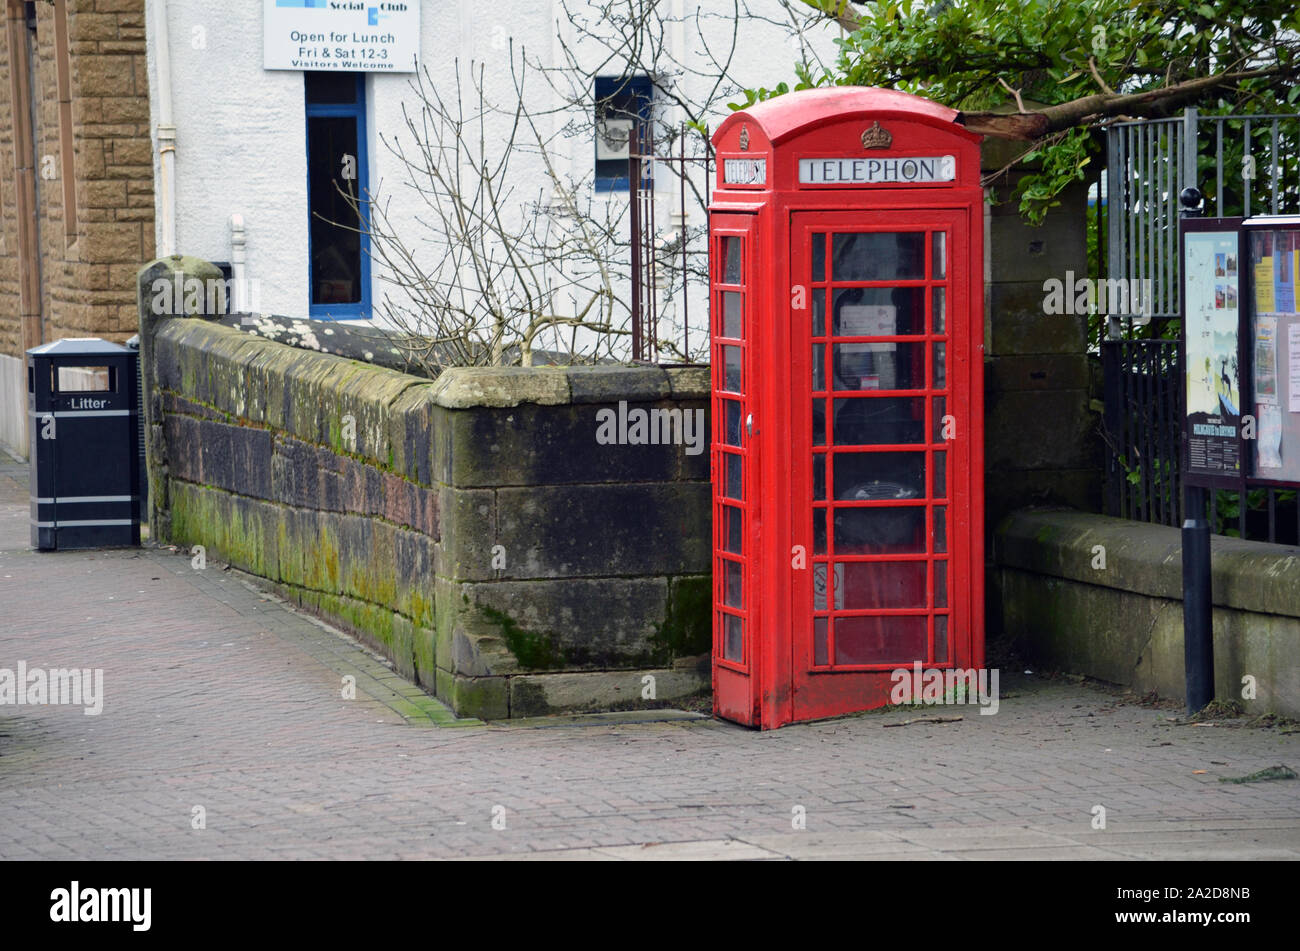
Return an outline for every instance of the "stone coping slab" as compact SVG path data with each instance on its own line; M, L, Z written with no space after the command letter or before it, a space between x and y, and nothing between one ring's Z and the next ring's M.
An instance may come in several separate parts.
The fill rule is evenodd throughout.
M1069 510L1051 509L1026 509L1014 513L1000 524L995 542L995 562L1000 566L1173 600L1182 600L1181 529ZM1214 535L1212 539L1212 593L1215 606L1300 618L1300 548ZM1098 568L1098 545L1104 552L1104 568Z
M466 367L447 368L435 381L371 364L367 368L375 379L398 378L409 386L418 386L430 403L450 410L480 407L509 408L524 404L552 405L609 403L621 400L648 402L664 400L705 400L711 395L708 366L604 366ZM289 374L328 379L330 368L361 363L346 357L313 349L301 349L208 320L178 317L164 322L158 335L184 346L218 352L231 362L251 367L260 359L284 363ZM287 365L288 354L293 354L292 365Z

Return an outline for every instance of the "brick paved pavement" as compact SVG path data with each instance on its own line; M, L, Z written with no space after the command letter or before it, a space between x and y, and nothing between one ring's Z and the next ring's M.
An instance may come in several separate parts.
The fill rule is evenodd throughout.
M0 706L0 858L370 858L451 857L647 859L658 858L1300 858L1300 780L1235 785L1217 781L1281 763L1300 768L1300 733L1171 723L1172 712L1127 704L1099 690L1030 677L1004 678L1001 712L987 717L963 707L961 723L882 728L909 713L877 713L760 734L708 719L614 716L503 726L458 722L357 645L214 565L196 572L186 556L159 550L41 554L29 550L26 468L0 463L0 667L103 667L106 702L98 718L69 707ZM340 696L344 674L357 677L357 699ZM1095 804L1106 808L1107 829L1090 828ZM206 829L191 829L192 807L206 809ZM791 829L794 807L806 810L806 831Z

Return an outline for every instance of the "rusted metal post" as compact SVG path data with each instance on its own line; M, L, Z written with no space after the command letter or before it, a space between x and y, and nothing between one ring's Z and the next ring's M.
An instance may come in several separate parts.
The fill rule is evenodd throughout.
M679 179L682 261L683 265L682 286L683 340L683 358L689 362L690 357L689 344L688 250L687 246L686 185L687 166L685 145L686 129L683 125L680 137L680 158Z
M641 259L640 188L640 165L637 144L638 135L634 135L629 139L633 145L629 155L628 182L631 250L631 305L632 327L632 360L643 360L642 347Z

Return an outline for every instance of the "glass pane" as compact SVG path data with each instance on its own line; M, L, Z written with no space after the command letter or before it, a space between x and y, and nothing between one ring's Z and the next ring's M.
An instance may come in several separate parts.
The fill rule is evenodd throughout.
M946 387L946 344L941 342L934 342L934 389L942 389Z
M827 292L822 289L817 289L811 292L812 300L812 336L817 337L825 335L825 296Z
M722 240L723 259L724 263L722 279L722 283L737 285L741 284L741 239L736 236L724 236Z
M933 457L933 498L942 499L947 498L946 467L946 452L934 452Z
M830 601L832 608L843 608L844 564L838 564L834 573L829 575L829 588L828 584L828 565L824 563L815 563L813 567L814 610L821 611L828 610L828 592L831 596Z
M835 574L840 583L836 590L836 610L926 608L926 562L908 562L837 563Z
M941 396L933 398L933 441L936 443L942 443L945 439L944 431L945 427L944 418L946 414L946 397Z
M834 445L853 445L925 444L924 397L851 397L836 399L833 433Z
M923 452L838 452L834 454L833 471L834 499L842 501L879 501L922 498L925 494L925 456Z
M943 608L948 606L947 561L935 561L935 607Z
M726 445L739 447L741 443L741 416L742 408L739 402L732 400L723 400L725 422L723 440Z
M842 391L924 389L924 344L883 342L876 343L833 344L834 389Z
M743 456L728 453L724 455L725 477L723 495L728 498L738 500L744 500L742 475L743 465Z
M741 309L741 293L733 291L722 292L723 306L723 317L722 336L739 340L742 336Z
M740 609L744 608L743 599L743 568L740 563L731 561L723 561L724 571L724 605Z
M817 508L812 511L813 528L813 555L823 555L827 553L826 516L826 509Z
M821 391L825 390L825 358L826 344L814 344L812 348L812 391Z
M311 303L320 305L357 303L362 300L362 255L358 216L345 194L356 194L359 181L341 179L347 156L355 159L358 154L357 118L350 116L309 116L307 120L308 146L307 150L311 268ZM349 76L353 89L356 80Z
M724 627L724 658L738 663L743 662L743 620L733 615L723 615Z
M932 233L932 278L936 280L942 280L946 278L946 232L938 231Z
M833 333L838 336L885 336L919 334L925 332L924 308L925 302L925 289L918 287L900 288L837 288L832 291Z
M813 417L812 424L812 444L817 447L826 445L825 422L825 400L818 399L813 401L812 413Z
M741 348L732 346L722 346L724 361L724 389L733 392L739 393L743 392L742 387L741 362Z
M887 232L866 232L862 233L837 233L832 236L832 279L836 281L857 281L924 278L924 232L891 233Z
M351 72L309 72L304 75L304 84L307 104L356 104L358 93L358 74Z
M813 455L813 500L826 500L826 454L818 453Z
M934 553L947 553L946 507L934 507L934 532L935 540Z
M924 660L927 652L927 618L923 616L899 616L839 618L835 619L835 665L899 663L908 664L915 660Z
M812 237L812 281L825 281L825 252L826 238L824 233L814 233Z
M934 287L932 291L932 332L938 334L946 333L946 287Z
M948 619L946 615L935 615L935 653L934 662L939 663L948 663Z
M728 506L722 506L722 513L723 523L722 538L723 550L732 554L743 555L743 510Z
M920 507L875 507L871 508L836 508L834 518L835 544L836 552L842 554L908 554L925 552L925 526L924 509Z
M828 664L828 646L827 642L828 628L828 619L823 617L814 619L814 665L819 666L824 666Z

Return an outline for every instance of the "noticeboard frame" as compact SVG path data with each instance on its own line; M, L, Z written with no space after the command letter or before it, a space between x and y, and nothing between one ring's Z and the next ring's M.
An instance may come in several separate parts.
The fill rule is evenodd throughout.
M1182 475L1184 486L1246 491L1250 461L1240 423L1243 409L1254 401L1245 399L1251 381L1242 357L1242 342L1253 325L1253 314L1247 306L1247 301L1253 301L1253 286L1242 268L1243 226L1245 219L1240 217L1221 218L1182 218L1179 222L1179 274L1181 286L1179 314L1182 330L1179 347L1182 376L1179 385L1183 388L1184 404L1181 423ZM1188 411L1188 343L1190 328L1187 314L1188 296L1187 234L1232 233L1236 240L1238 277L1237 338L1238 413L1234 446L1239 466L1234 473L1215 473L1193 468L1190 457L1193 437L1191 415Z
M1255 382L1255 348L1258 320L1254 267L1251 260L1250 237L1254 232L1288 230L1300 233L1300 215L1270 215L1247 218L1182 218L1179 223L1179 252L1181 292L1179 313L1183 331L1180 343L1180 364L1183 370L1184 411L1182 415L1182 474L1184 486L1245 492L1252 488L1300 489L1300 479L1288 480L1257 475L1259 419L1255 418L1258 404ZM1239 410L1235 445L1240 466L1237 474L1221 474L1193 468L1190 460L1192 416L1187 412L1188 358L1187 277L1188 273L1186 239L1187 234L1236 233L1238 292L1237 351ZM1254 421L1256 438L1244 439L1240 422L1249 415ZM1279 403L1286 404L1282 389L1289 381L1278 379ZM1300 296L1300 274L1293 274L1293 280ZM1288 313L1300 313L1299 307Z
M1255 279L1252 266L1249 270L1249 308L1242 311L1249 319L1244 325L1239 344L1241 352L1240 362L1250 399L1243 402L1251 408L1253 414L1257 411L1258 403L1255 387L1255 344L1259 314L1256 309ZM1286 230L1300 232L1300 215L1251 216L1241 224L1241 242L1243 267L1250 258L1250 235L1255 232ZM1248 487L1293 489L1300 488L1300 479L1288 480L1257 475L1259 439L1255 438L1249 455L1246 481ZM1287 381L1278 379L1279 403L1284 406L1290 394L1282 394ZM1294 272L1292 278L1293 286L1300 284ZM1280 336L1275 345L1280 348L1283 343ZM1299 307L1288 313L1300 313ZM1257 419L1256 429L1258 436L1259 424Z

